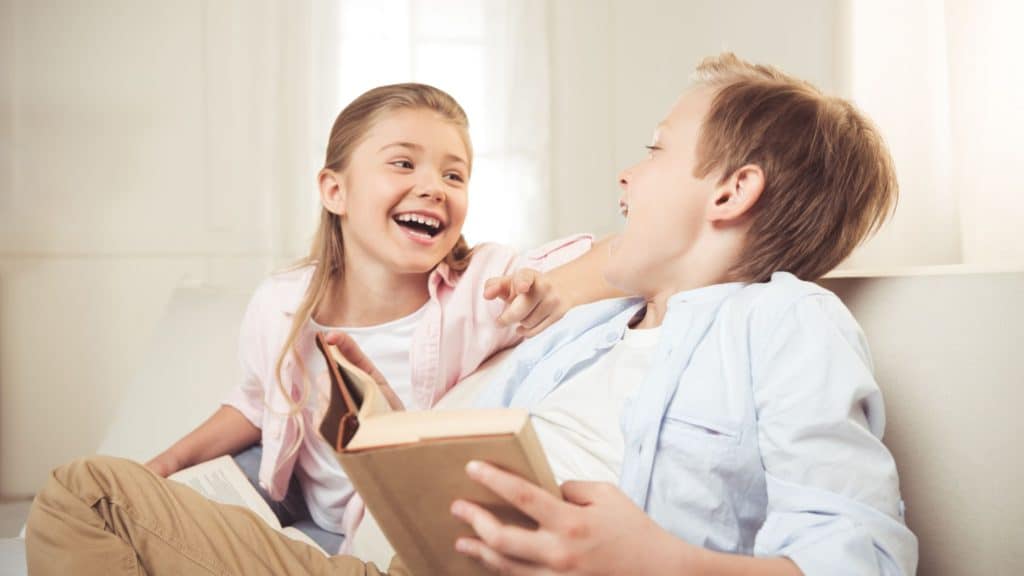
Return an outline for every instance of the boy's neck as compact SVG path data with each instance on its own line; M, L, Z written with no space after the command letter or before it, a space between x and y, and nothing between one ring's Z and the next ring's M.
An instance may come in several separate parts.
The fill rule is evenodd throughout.
M708 242L697 246L684 258L679 260L674 266L668 267L668 275L643 297L647 302L646 316L634 327L640 329L653 328L661 325L667 312L669 299L677 293L730 282L734 280L731 273L733 267L739 260L742 247L742 236L738 242L734 239L723 242Z
M328 326L356 327L373 326L408 316L423 306L429 298L427 283L429 273L415 274L397 274L390 271L365 267L347 266L337 279L331 283L324 301L313 316L318 323Z

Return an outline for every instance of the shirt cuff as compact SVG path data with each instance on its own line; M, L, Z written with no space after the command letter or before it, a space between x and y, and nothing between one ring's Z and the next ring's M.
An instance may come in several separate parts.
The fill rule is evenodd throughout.
M542 272L546 272L572 261L589 251L594 244L594 235L582 233L569 236L555 240L525 252L521 260L515 268L529 268L538 270Z
M251 423L256 427L262 429L263 407L263 401L261 396L258 400L255 400L240 387L234 387L222 401L222 405L229 406L238 410Z
M806 576L827 575L878 575L893 576L913 574L916 561L916 540L914 554L908 554L898 544L893 553L905 552L902 559L895 558L873 538L872 530L845 516L807 511L803 512L777 513L770 516L757 537L755 555L769 557L780 556L790 558ZM901 543L908 536L913 537L904 526L891 526L892 533L885 540L891 543ZM885 531L884 527L876 526L874 532Z

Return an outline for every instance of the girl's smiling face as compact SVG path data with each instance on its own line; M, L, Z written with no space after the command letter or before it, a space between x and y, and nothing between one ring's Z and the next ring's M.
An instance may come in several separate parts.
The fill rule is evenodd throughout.
M373 126L353 152L345 169L327 180L335 186L325 189L323 175L321 179L322 200L325 207L341 217L346 263L359 267L376 265L396 274L421 274L429 272L452 250L460 236L467 209L467 189L469 177L469 152L460 129L432 111L423 109L403 109L387 114Z

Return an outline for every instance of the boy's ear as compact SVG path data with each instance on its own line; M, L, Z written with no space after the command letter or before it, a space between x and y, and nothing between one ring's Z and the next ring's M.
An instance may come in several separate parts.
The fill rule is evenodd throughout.
M347 192L342 174L326 168L320 171L318 175L318 184L321 202L325 209L339 216L346 214L346 202Z
M753 164L747 164L738 169L715 190L708 212L708 217L711 222L720 222L724 223L735 221L748 212L755 204L763 191L765 182L764 173L760 166Z

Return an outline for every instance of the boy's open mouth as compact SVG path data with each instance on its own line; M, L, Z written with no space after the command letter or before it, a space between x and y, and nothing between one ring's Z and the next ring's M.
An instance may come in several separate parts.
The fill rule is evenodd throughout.
M444 224L436 218L414 213L404 213L393 216L394 221L399 225L417 234L433 237L440 233L444 228Z

